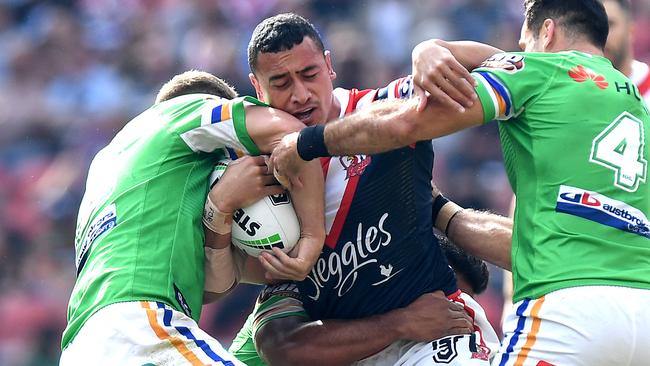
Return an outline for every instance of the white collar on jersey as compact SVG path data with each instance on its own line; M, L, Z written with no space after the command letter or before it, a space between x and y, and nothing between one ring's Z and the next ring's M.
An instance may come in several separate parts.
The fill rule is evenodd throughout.
M343 118L345 115L346 110L349 102L350 95L350 91L346 89L341 88L337 88L333 90L334 97L339 101L340 107L339 118Z

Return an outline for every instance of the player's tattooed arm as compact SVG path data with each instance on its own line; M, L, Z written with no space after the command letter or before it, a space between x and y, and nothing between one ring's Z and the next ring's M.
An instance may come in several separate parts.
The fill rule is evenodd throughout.
M472 328L471 320L461 305L450 301L440 292L425 294L405 308L397 309L390 312L361 319L310 321L300 317L288 317L271 320L262 326L255 334L255 343L260 356L270 365L305 365L318 366L347 365L377 353L397 340L410 340L424 342L454 334L468 334Z
M415 86L415 92L419 97L420 103L417 110L423 110L427 102L425 91L429 93L429 99L445 104L462 112L466 108L470 108L477 98L472 86L475 82L469 72L480 65L483 61L493 55L502 51L494 47L482 43L467 41L447 42L436 38L419 43L412 51L412 73Z

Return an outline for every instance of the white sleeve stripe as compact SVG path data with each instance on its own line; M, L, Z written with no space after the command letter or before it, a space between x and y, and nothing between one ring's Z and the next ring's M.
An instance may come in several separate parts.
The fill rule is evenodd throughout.
M498 100L496 95L492 87L489 83L483 76L478 73L474 73L474 75L481 83L485 88L487 91L494 106L494 111L495 111L494 115L490 119L492 120L498 118L499 108Z
M232 120L227 120L216 124L205 125L186 132L180 135L184 142L195 152L212 152L220 148L228 147L241 150L248 154L249 152L239 140L236 134Z
M212 124L212 112L214 108L224 103L220 102L222 101L212 100L208 100L202 108L204 109L201 116L201 126L206 126Z

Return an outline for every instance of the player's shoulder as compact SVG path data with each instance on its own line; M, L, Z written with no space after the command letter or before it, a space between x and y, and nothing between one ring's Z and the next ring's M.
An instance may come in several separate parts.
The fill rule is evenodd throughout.
M559 66L565 64L568 59L575 57L574 53L564 52L558 52L554 53L546 52L503 52L492 55L482 63L475 71L479 72L484 71L495 72L501 74L509 74L511 75L523 72L539 71L540 72L547 72L547 68L554 68Z
M375 89L358 89L354 88L350 89L340 88L336 88L333 93L335 97L341 105L342 115L347 114L359 109L366 107L375 101L387 99L407 99L412 96L413 88L412 76L411 75L399 78L392 81L383 87Z

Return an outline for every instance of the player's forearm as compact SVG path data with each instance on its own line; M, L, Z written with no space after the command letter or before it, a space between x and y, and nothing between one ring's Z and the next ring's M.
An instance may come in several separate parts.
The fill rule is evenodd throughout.
M306 276L309 272L319 256L323 246L325 237L324 218L324 180L319 159L314 161L308 162L302 171L299 178L302 183L300 187L294 186L291 191L294 208L300 224L301 233L298 245L298 257L304 259L309 262L309 267L304 274Z
M511 270L512 219L498 215L486 212L482 212L469 209L464 209L458 213L450 223L447 232L449 238L457 245L476 257L484 260L507 270Z
M362 319L341 321L337 320L316 321L305 323L289 332L277 333L277 337L267 337L268 343L257 344L261 355L271 366L278 365L295 365L326 366L347 365L377 353L402 337L399 331L399 319L390 313Z
M479 102L475 104L462 113L445 106L433 103L429 103L424 111L417 112L418 100L392 100L384 102L378 102L358 112L326 125L323 135L327 152L331 155L372 154L383 152L406 146L415 142L443 136L470 127L481 124L483 117L483 109Z
M410 122L415 111L415 103L398 100L392 100L383 102L378 102L367 108L350 115L339 121L327 124L324 131L324 139L327 150L331 155L373 154L402 147L417 141L417 136L410 131Z
M226 234L217 234L208 229L205 229L206 237L204 251L205 255L204 268L205 277L203 302L207 303L215 301L224 296L237 286L241 277L244 263L244 256L230 245L230 233ZM223 240L226 244L218 243Z
M495 54L503 52L502 50L489 45L471 41L456 41L450 42L437 39L432 39L434 40L425 41L419 44L414 49L413 54L415 58L418 51L424 49L430 44L434 44L448 49L461 65L470 71L480 66L483 61Z

